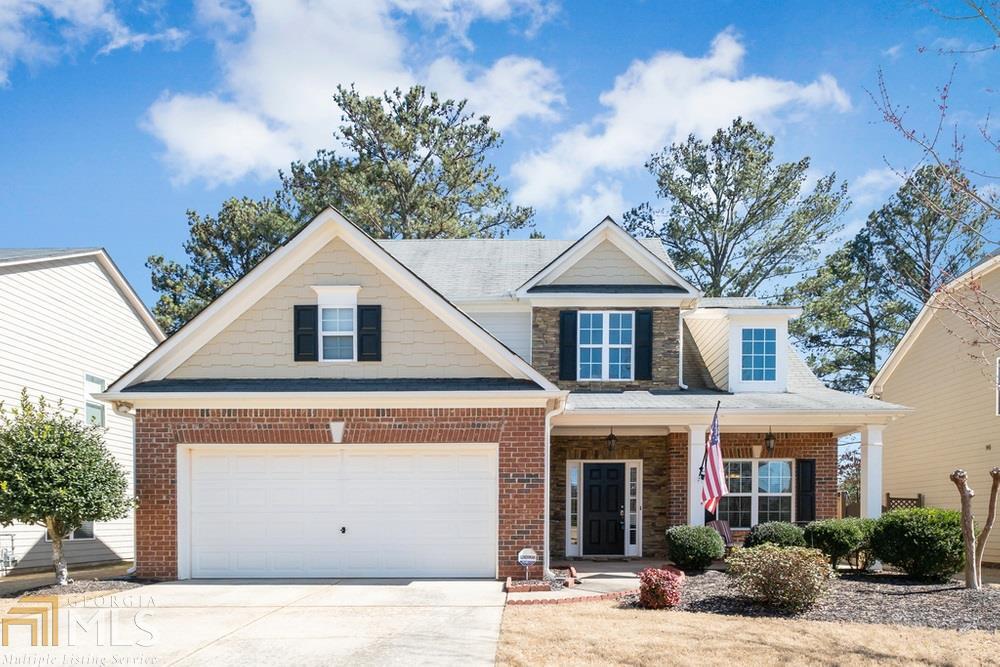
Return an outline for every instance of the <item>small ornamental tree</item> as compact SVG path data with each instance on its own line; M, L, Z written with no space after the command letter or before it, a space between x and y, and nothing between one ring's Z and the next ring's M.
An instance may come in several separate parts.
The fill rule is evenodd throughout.
M43 397L36 404L29 400L26 391L22 391L19 407L6 411L0 404L0 525L6 526L16 522L45 527L51 540L54 568L59 586L69 583L67 565L63 550L63 538L87 521L107 521L126 517L133 501L127 494L129 478L104 444L102 427L83 423L76 414L67 414L58 407L51 411Z

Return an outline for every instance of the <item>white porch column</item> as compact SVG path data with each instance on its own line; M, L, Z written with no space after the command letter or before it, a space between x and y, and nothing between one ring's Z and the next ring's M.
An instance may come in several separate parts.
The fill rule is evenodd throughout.
M705 454L706 446L706 435L709 428L707 424L689 425L688 470L688 507L688 524L693 525L704 525L705 510L701 500L701 491L702 481L699 477L699 470Z
M861 469L860 510L862 518L877 518L881 516L882 500L882 461L883 435L884 425L867 425L861 428Z

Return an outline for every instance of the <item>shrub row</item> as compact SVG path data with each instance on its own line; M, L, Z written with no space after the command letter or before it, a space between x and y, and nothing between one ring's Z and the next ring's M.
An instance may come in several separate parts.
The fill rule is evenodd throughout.
M798 611L812 606L824 592L832 575L832 570L824 554L819 550L796 546L781 546L771 543L765 543L755 547L734 549L727 559L727 573L735 579L737 588L745 595L760 602L792 611Z

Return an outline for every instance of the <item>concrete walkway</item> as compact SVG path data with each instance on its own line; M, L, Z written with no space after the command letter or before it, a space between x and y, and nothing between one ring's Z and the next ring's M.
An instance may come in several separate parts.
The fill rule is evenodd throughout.
M91 600L60 611L60 646L52 648L31 648L26 627L12 630L12 646L4 652L35 661L17 664L291 665L349 664L354 665L486 665L494 662L505 597L501 582L474 580L346 580L233 581L176 582L150 585Z
M581 560L553 564L554 569L564 569L571 565L576 569L579 583L572 587L566 587L558 591L512 593L508 594L508 601L516 604L528 601L544 601L581 600L587 598L596 599L609 594L616 594L639 589L638 572L648 567L662 567L665 562L661 559L631 559L618 561L614 560L604 561Z

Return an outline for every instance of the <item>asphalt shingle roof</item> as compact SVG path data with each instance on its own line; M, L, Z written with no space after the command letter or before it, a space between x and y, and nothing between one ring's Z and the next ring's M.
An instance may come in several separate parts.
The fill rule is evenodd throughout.
M516 289L571 246L576 241L544 239L424 239L420 240L378 240L381 246L448 299L454 301L497 298L505 296ZM672 266L670 260L658 239L639 239L640 243L662 260Z

